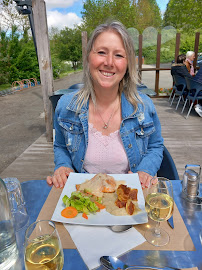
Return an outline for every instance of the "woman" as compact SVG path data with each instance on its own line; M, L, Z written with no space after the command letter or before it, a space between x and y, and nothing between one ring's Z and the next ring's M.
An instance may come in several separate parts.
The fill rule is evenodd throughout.
M186 59L185 64L187 68L187 69L191 76L194 76L195 74L193 64L193 62L195 58L195 52L191 51L188 51L186 54Z
M192 77L188 71L185 65L186 57L185 53L177 56L177 63L174 63L171 67L171 76L176 75L180 76L184 78L184 77L188 77L192 78Z
M55 127L56 133L54 145L55 163L55 171L53 176L46 177L49 185L53 184L57 187L63 187L70 172L89 173L133 173L138 172L143 188L149 185L149 182L159 169L162 161L163 153L163 139L161 136L161 126L154 106L150 98L142 94L138 94L136 87L135 55L132 41L123 25L119 22L114 21L97 27L88 43L86 58L84 69L84 88L75 94L63 95L59 101L55 113Z

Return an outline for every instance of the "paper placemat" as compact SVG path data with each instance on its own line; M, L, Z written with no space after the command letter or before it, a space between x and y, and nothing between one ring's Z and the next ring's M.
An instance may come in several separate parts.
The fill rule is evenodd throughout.
M176 205L175 204L173 216L175 228L171 229L167 223L168 222L163 222L161 225L162 228L169 233L170 237L170 242L166 246L160 247L155 247L147 242L146 242L133 249L140 250L164 250L187 251L191 251L195 250L193 243L185 225L182 218ZM37 220L44 219L51 219L53 213L62 191L61 189L57 189L53 187L50 192L48 197L37 219ZM61 223L55 223L60 236L63 248L66 249L77 249L69 234ZM134 226L143 236L146 229L146 224L139 225ZM148 223L152 223L151 219Z

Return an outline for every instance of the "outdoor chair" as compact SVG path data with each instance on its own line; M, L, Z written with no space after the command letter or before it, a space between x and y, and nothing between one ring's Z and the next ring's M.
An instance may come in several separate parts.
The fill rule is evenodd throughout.
M164 177L170 180L179 180L179 176L174 162L171 155L166 147L164 145L163 158L160 168L157 173L157 176L160 177Z
M174 92L172 100L170 105L171 107L175 98L175 96L179 96L177 104L175 109L176 111L178 107L180 102L181 98L183 98L184 94L186 94L186 83L185 78L182 77L177 75L173 75L174 82L175 86L175 92Z
M194 79L186 77L186 82L188 91L188 95L187 96L181 113L183 113L186 106L188 100L191 101L191 105L190 106L187 114L185 118L187 119L190 113L195 101L202 100L202 83L199 82L194 80Z
M171 98L172 98L174 93L175 93L176 87L174 81L173 75L172 74L173 82L173 88L170 94L168 101L170 102Z

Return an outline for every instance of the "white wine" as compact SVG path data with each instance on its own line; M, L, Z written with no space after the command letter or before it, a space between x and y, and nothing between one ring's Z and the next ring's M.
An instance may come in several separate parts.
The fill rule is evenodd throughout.
M44 235L33 240L31 244L30 244L26 247L25 256L25 266L26 270L62 270L64 262L63 259L63 252L57 237L56 236Z
M172 216L173 210L173 204L174 206L173 198L168 195L169 194L161 193L151 193L146 197L145 206L148 215L152 220L160 222L161 221L167 220Z

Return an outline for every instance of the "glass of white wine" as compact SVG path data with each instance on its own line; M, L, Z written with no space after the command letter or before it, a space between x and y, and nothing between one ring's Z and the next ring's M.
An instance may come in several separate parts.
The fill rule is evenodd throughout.
M160 222L167 220L172 216L173 212L174 203L173 196L173 190L171 181L167 179L162 177L158 177L157 179L157 183L153 185L151 184L147 191L147 195L145 201L145 207L148 214L148 217L155 221L156 221L156 226L153 228L148 229L145 234L145 237L148 242L155 246L162 246L166 245L169 241L170 238L167 232L166 232L160 228Z
M24 258L25 262L25 270L42 270L46 269L53 270L62 270L64 263L64 257L60 239L55 225L52 221L48 220L41 220L35 222L28 227L26 231L25 238L25 254Z

